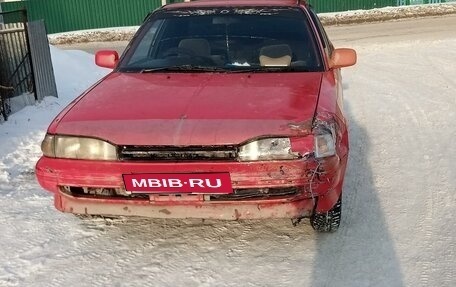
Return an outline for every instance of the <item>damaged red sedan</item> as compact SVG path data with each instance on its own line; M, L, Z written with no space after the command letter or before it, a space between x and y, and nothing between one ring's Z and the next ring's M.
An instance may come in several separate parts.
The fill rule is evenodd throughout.
M340 224L342 189L348 154L348 132L342 108L342 90L340 68L356 64L356 52L350 49L334 49L315 13L305 1L273 0L221 0L203 1L167 5L151 13L144 22L120 59L115 51L98 51L95 63L114 70L66 107L50 125L42 145L43 155L36 166L36 175L41 186L54 194L56 208L61 211L79 214L141 216L163 218L202 218L235 220L246 219L289 218L297 222L307 217L316 231L336 231Z

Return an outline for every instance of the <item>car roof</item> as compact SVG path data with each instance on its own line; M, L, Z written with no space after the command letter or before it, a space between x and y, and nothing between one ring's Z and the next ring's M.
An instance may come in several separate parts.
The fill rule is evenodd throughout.
M307 2L303 0L197 0L199 1L194 1L178 3L170 4L163 7L163 9L168 9L200 7L232 7L237 6L235 7L244 6L248 7L257 6L279 6L288 7L286 6L292 7L290 6L296 7L300 3L304 4Z

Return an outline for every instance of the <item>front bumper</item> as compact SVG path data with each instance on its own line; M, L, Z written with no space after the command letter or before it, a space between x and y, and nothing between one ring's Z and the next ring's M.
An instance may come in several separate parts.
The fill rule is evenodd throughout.
M144 216L158 218L204 218L233 220L240 219L283 218L297 218L309 216L313 211L324 212L332 208L341 195L346 163L346 159L335 156L318 162L314 159L304 160L257 162L190 162L180 163L158 162L153 163L139 162L113 162L59 159L42 157L36 165L36 176L41 186L54 194L56 208L60 211L81 214ZM151 199L137 199L90 197L76 196L63 192L63 187L117 188L124 189L122 174L141 173L210 173L213 172L230 172L233 189L299 187L303 191L296 195L269 199L213 201L196 200L184 197L177 200L171 196L158 201Z
M139 200L117 200L84 198L74 197L61 192L54 195L55 205L58 210L65 212L80 214L105 215L136 216L159 218L197 218L227 220L252 219L281 218L298 218L311 216L310 215L314 205L312 199L305 199L292 201L272 200L260 202L220 202L214 203L196 202L191 204L182 202L172 204L165 202L158 204L147 201Z

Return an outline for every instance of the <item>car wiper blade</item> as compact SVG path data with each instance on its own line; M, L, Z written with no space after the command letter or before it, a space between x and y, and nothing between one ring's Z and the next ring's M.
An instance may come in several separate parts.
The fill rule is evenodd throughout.
M260 66L262 67L250 67L243 69L236 70L236 72L261 72L265 73L272 72L311 72L311 70L304 68L300 67L286 66L268 66L270 67L264 66Z
M311 70L300 67L287 66L279 67L281 66L269 67L263 67L265 66L257 67L247 67L243 68L237 67L229 67L225 68L221 67L201 66L191 65L180 65L178 66L169 66L153 68L147 68L140 70L140 73L149 73L165 71L178 72L213 72L236 73L243 73L262 72L266 73L271 72L311 72Z
M153 68L146 69L142 69L139 73L150 73L162 71L192 71L213 72L227 72L231 71L220 67L201 66L189 65L180 65L178 66L169 66Z

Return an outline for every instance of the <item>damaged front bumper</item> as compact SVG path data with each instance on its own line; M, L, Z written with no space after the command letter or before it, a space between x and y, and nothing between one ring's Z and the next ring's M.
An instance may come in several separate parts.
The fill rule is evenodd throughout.
M305 199L292 201L274 200L262 201L218 202L214 203L202 202L178 202L168 201L157 203L152 201L142 200L119 200L87 198L75 197L59 191L54 197L56 208L61 211L78 214L105 215L136 216L158 218L197 218L227 220L252 219L283 218L300 218L310 216L314 206L312 199Z
M321 160L308 159L281 161L255 162L198 162L176 163L110 162L58 159L42 157L37 164L36 173L40 186L54 193L55 206L59 211L81 214L141 216L157 218L199 218L228 220L278 218L301 218L310 216L314 212L326 212L334 206L341 195L346 163L346 159L335 156ZM208 195L177 194L159 194L129 197L125 190L121 174L148 173L199 173L229 172L234 192L232 196L219 197ZM87 191L110 189L118 191L124 196L115 196L92 193ZM250 196L250 191L261 191L258 196ZM283 190L297 190L292 193L283 192Z

